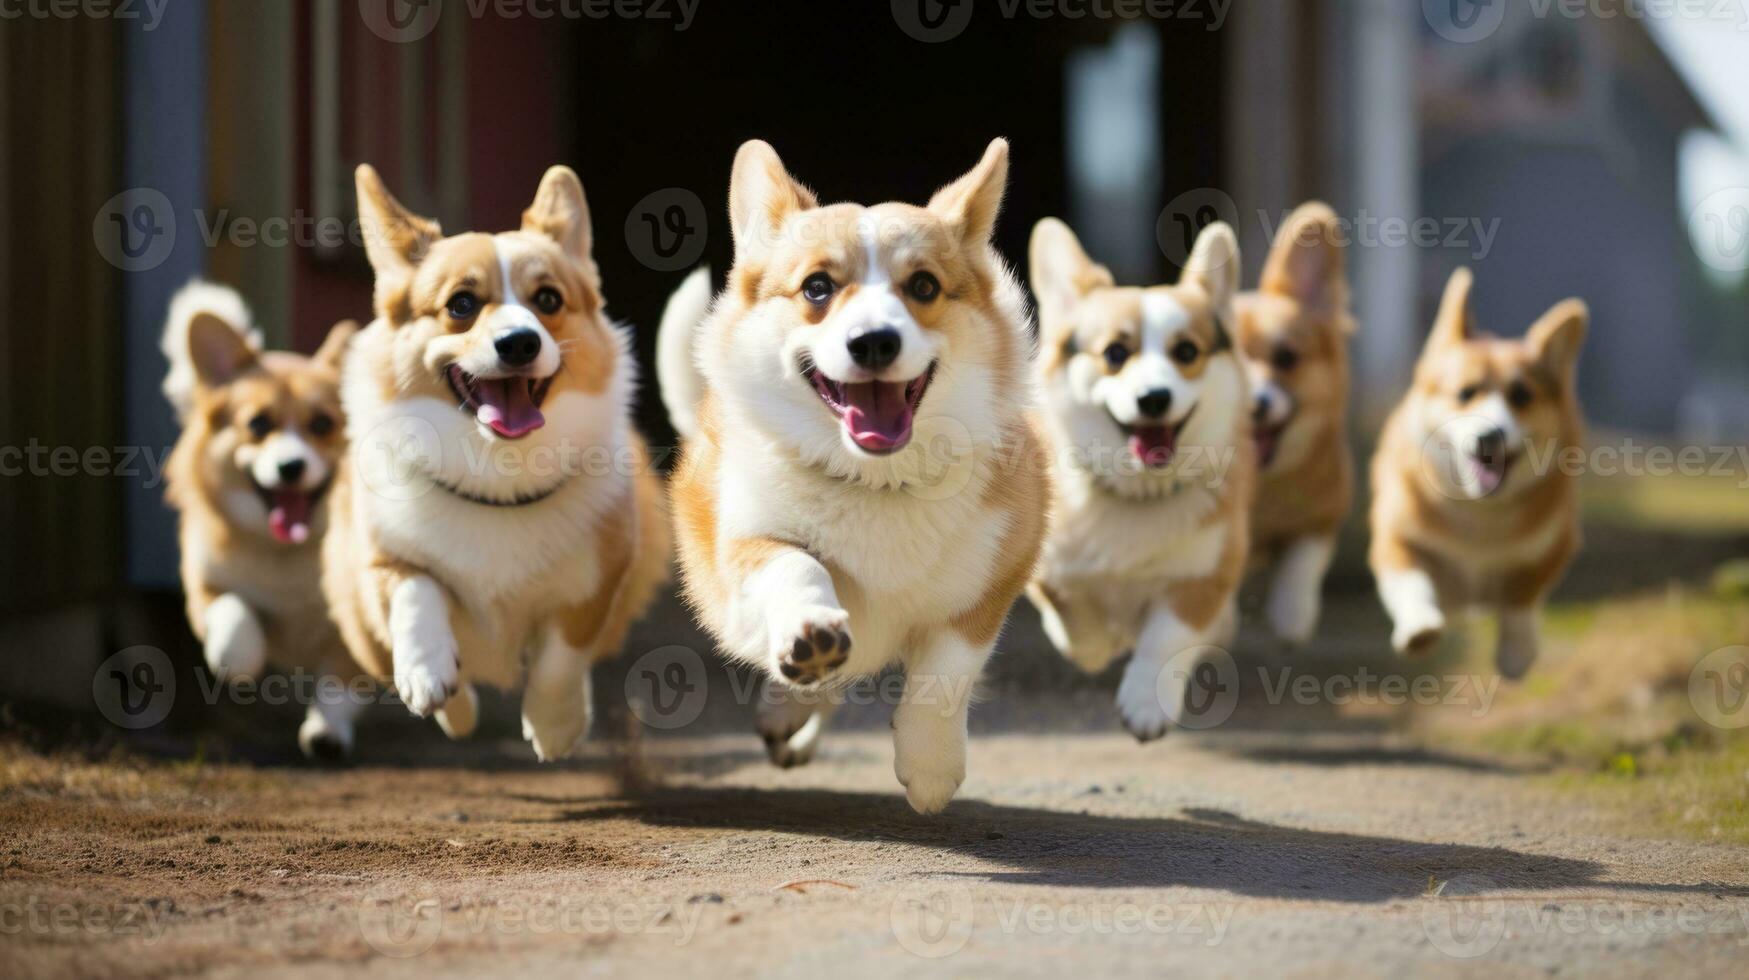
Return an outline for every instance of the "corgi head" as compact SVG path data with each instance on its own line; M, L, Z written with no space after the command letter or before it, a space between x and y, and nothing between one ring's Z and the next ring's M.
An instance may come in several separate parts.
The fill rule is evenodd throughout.
M1256 291L1241 293L1236 301L1237 340L1245 362L1253 399L1253 434L1263 473L1290 471L1307 459L1320 438L1343 426L1348 386L1347 339L1355 327L1349 311L1344 252L1335 213L1325 204L1314 202L1300 207L1279 230Z
M1047 398L1055 417L1089 467L1104 477L1127 476L1153 482L1193 477L1181 464L1186 446L1231 447L1246 413L1245 379L1228 332L1239 266L1236 236L1226 224L1213 223L1201 232L1178 285L1141 288L1116 286L1110 272L1090 259L1069 227L1054 218L1037 224L1030 245L1031 276L1039 304Z
M580 179L567 167L555 166L546 173L517 231L496 234L466 233L445 237L436 222L412 213L391 196L372 167L363 164L356 173L359 208L375 282L376 320L360 335L346 379L347 404L355 436L390 421L417 420L421 434L435 437L436 446L422 446L417 464L427 477L453 490L498 502L552 489L570 475L563 455L603 447L624 414L629 363L619 331L607 323L597 269L592 257L589 213Z
M790 175L771 146L756 140L743 145L735 158L729 195L735 242L735 267L702 336L700 362L729 425L750 427L836 475L881 485L903 483L939 429L987 446L1027 396L1024 366L1029 350L1020 291L989 242L1006 185L1008 145L998 138L971 171L937 192L923 208L903 203L819 205L814 194Z
M1436 321L1417 366L1408 405L1410 434L1423 453L1424 470L1444 494L1462 499L1506 498L1539 482L1557 467L1538 474L1527 462L1527 449L1536 448L1538 458L1554 459L1554 450L1576 445L1583 436L1575 388L1576 365L1588 326L1588 309L1582 301L1572 298L1556 305L1530 328L1523 340L1503 339L1475 331L1469 301L1473 278L1468 269L1458 269L1449 282Z
M177 487L177 495L197 494L224 514L232 526L267 535L284 544L303 544L323 530L319 506L345 448L338 386L341 357L357 327L350 320L335 326L314 356L260 351L241 299L229 290L199 282L186 286L173 301L165 345L173 367L166 386L183 415L184 429L177 451L190 461L185 484Z

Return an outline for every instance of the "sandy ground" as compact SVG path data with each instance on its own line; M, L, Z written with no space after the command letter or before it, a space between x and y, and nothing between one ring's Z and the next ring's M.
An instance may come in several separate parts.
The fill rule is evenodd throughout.
M927 819L910 812L895 782L883 704L844 710L812 766L776 770L750 731L746 681L710 665L700 716L676 730L653 731L624 710L653 658L711 656L671 599L643 626L622 662L597 670L598 733L581 759L542 768L516 736L514 701L489 699L481 737L453 745L396 706L377 709L362 731L359 763L337 773L303 766L289 747L297 711L205 705L192 724L113 740L31 739L1 716L0 821L0 975L430 976L475 974L777 977L1159 975L1393 976L1404 974L1741 976L1749 958L1749 847L1692 841L1564 788L1543 772L1398 735L1402 709L1240 701L1228 723L1141 747L1117 728L1109 700L1115 677L1081 678L1041 649L1035 623L1021 610L974 719L969 779L946 814ZM1243 669L1289 667L1308 676L1402 669L1381 652L1384 623L1370 597L1355 589L1329 610L1322 644L1291 659L1242 659Z

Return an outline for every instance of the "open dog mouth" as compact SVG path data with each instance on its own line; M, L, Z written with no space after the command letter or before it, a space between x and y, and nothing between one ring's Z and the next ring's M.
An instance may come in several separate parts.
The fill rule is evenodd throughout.
M1126 425L1118 423L1127 436L1129 450L1145 467L1152 469L1163 469L1175 458L1178 439L1194 414L1194 407L1176 424L1163 423Z
M542 427L545 421L541 406L557 374L541 379L524 376L493 378L479 378L452 364L447 368L445 376L461 407L501 437L512 440L521 438Z
M1254 427L1253 435L1259 466L1265 468L1271 465L1278 451L1282 435L1293 420L1291 417L1273 426L1265 425L1260 423Z
M1502 449L1491 451L1484 450L1465 454L1465 459L1479 496L1487 496L1500 488L1519 457L1518 452Z
M266 488L251 478L251 484L268 511L270 532L275 540L283 544L304 544L310 537L313 511L327 490L331 481L326 481L316 488L307 490L295 487Z
M805 356L801 364L801 371L824 403L836 416L859 448L873 455L887 455L903 449L911 440L915 413L928 389L936 368L934 363L921 375L907 382L874 381L850 383L836 381L827 377Z

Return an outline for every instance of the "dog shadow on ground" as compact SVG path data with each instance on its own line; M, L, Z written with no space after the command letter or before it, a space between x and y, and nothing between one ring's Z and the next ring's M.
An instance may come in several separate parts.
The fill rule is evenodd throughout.
M578 824L630 818L650 825L822 835L848 842L894 842L933 848L985 862L989 870L943 872L946 876L990 882L1070 888L1201 888L1251 897L1373 903L1421 897L1434 882L1464 877L1503 891L1598 887L1620 892L1749 896L1749 888L1713 883L1693 884L1607 880L1605 866L1592 861L1526 853L1503 848L1421 841L1276 826L1215 809L1191 808L1171 817L1132 817L1033 809L963 799L937 817L919 817L896 795L805 790L749 790L685 787L654 790L639 798L561 810L551 819Z

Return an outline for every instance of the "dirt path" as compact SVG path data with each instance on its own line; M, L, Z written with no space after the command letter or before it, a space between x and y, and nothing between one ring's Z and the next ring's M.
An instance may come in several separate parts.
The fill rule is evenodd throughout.
M604 748L566 768L535 768L514 743L482 745L452 768L360 767L339 777L296 769L158 763L65 765L12 749L0 815L0 970L13 977L100 972L428 976L466 973L761 976L1171 974L1395 975L1408 968L1450 973L1476 965L1498 974L1727 974L1749 962L1749 850L1634 837L1605 814L1587 812L1523 774L1370 736L1235 733L1177 736L1143 749L1119 734L991 735L974 739L969 783L943 818L915 817L895 790L883 732L835 736L813 767L785 772L769 767L751 735L656 739L644 751L650 786L630 790Z

